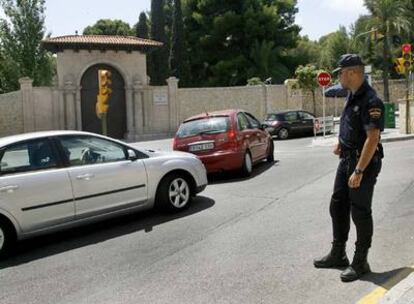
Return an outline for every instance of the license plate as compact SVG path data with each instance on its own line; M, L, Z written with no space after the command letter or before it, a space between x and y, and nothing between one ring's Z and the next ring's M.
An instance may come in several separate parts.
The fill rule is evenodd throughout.
M203 144L199 144L190 146L189 149L190 152L195 152L199 151L208 150L214 149L214 143L207 143Z

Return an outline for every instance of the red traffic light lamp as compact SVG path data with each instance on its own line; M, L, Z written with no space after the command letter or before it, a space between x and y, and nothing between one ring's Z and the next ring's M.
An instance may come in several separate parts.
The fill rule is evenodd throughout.
M402 51L403 65L407 74L410 69L411 69L412 63L412 45L407 43L402 45Z
M406 43L408 44L403 44L402 47L403 54L408 53L410 53L412 48L411 44Z

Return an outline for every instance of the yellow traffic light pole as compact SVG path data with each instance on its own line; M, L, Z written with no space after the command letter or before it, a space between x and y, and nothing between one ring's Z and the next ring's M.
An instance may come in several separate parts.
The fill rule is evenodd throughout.
M112 93L112 91L110 87L112 83L111 78L112 75L110 71L106 70L98 70L98 74L99 90L97 98L96 111L97 117L101 120L102 124L102 131L103 135L107 135L107 115L109 107L109 99Z

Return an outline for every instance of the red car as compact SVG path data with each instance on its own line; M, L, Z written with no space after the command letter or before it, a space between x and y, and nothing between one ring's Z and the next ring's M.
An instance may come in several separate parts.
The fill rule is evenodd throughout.
M227 110L225 111L206 113L189 118L182 123L174 139L173 150L188 152L197 155L204 164L208 173L236 170L240 170L244 176L249 176L252 172L253 164L265 159L269 162L274 162L274 147L272 138L261 123L252 115L241 110Z

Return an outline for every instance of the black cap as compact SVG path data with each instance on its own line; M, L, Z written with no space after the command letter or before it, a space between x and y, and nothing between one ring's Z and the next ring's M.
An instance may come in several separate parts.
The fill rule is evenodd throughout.
M365 66L360 56L356 54L344 54L346 55L342 55L338 63L338 67L332 72L335 73L339 72L342 68L358 66Z

